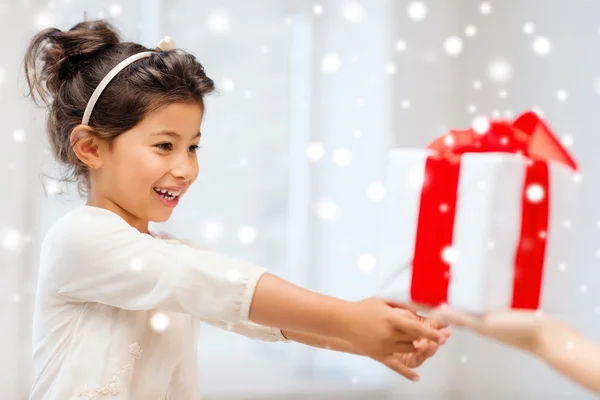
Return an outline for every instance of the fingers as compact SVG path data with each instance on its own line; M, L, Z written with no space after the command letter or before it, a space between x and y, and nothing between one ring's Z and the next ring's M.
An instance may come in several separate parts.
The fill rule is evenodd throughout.
M401 302L390 300L385 300L386 304L387 304L392 307L411 311L415 314L419 312L424 313L428 312L432 308L427 306L418 304L419 303L407 302Z
M387 357L383 362L384 365L401 375L413 381L419 381L419 375L408 367L397 358L392 356L393 357Z
M427 341L422 345L417 348L420 361L419 365L427 359L435 355L439 348L439 344L435 343L436 342Z
M465 313L462 313L447 307L434 310L431 314L431 318L439 323L445 324L449 324L476 330L479 328L480 319L469 315Z
M394 328L414 338L425 338L440 343L444 341L443 335L439 329L432 328L429 324L424 324L420 319L415 316L412 318L400 315L394 319Z
M415 344L412 342L398 342L391 346L388 350L393 353L411 353L415 351L416 349Z

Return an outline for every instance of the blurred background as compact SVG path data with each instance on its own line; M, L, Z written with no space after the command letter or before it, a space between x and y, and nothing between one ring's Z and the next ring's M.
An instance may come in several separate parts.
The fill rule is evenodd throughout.
M170 221L155 228L196 241L213 249L266 266L274 273L306 287L346 299L360 299L376 292L381 204L385 196L384 177L387 150L399 146L422 146L451 128L467 128L478 115L510 119L530 108L541 114L578 159L584 175L576 232L576 263L567 267L573 282L569 311L557 316L575 324L586 335L600 342L600 103L600 1L590 0L439 0L419 1L397 0L55 0L0 0L0 138L0 322L0 398L26 400L32 380L30 354L31 320L40 244L49 226L65 212L83 203L74 190L54 178L61 174L51 159L45 135L45 113L26 100L22 58L29 39L39 30L51 26L66 30L83 19L107 18L121 30L124 38L152 47L165 35L171 35L179 46L196 55L220 89L207 100L198 182L183 200ZM265 344L205 326L198 352L202 388L206 399L587 399L592 397L534 359L455 329L453 339L421 370L422 380L417 385L392 374L372 360L290 344Z

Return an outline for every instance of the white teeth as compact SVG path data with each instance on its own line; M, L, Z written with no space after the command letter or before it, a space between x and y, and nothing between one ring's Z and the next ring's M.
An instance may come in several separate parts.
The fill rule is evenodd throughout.
M179 191L173 191L165 189L159 188L155 188L155 190L166 198L170 199L171 200L179 196L181 192Z

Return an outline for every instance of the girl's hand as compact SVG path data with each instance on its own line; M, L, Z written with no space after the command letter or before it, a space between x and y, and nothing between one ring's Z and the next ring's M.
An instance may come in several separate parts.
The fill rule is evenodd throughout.
M413 342L415 350L411 352L400 353L396 353L380 358L375 359L394 371L413 381L417 381L421 378L413 369L417 368L422 365L425 361L435 355L440 345L436 342L422 338ZM424 323L436 329L440 329L440 332L443 334L444 342L450 337L450 331L446 326L435 321L416 316Z
M376 298L370 298L352 304L342 319L344 321L343 338L351 344L361 354L380 360L395 353L408 353L415 350L414 342L421 338L440 343L445 342L445 334L439 328L423 322L425 320L399 304L392 303Z

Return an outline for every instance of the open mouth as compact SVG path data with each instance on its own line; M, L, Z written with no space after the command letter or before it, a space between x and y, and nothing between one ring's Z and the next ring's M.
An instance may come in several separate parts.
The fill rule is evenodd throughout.
M167 190L169 189L154 188L154 191L160 196L167 200L171 201L176 199L180 196L181 192L179 191Z

